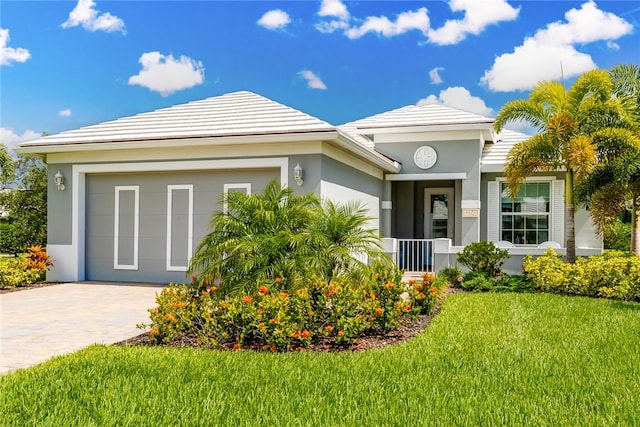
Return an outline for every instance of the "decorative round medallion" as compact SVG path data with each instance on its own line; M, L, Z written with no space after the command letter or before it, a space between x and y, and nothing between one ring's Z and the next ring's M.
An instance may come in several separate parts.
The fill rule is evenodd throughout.
M414 161L417 166L422 169L428 169L434 166L437 160L437 153L432 147L428 146L422 146L417 149L414 155Z

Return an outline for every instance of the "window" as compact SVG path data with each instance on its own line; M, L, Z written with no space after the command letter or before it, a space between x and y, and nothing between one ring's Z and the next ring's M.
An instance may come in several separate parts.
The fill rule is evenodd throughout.
M500 226L501 240L508 241L514 244L532 245L541 243L550 240L550 214L551 182L527 182L521 185L518 193L514 199L510 197L506 183L501 182L500 193L501 208L500 213Z

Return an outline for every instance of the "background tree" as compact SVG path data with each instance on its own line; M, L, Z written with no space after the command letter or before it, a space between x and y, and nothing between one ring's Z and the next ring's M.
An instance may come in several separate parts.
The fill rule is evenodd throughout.
M6 146L2 143L0 143L0 190L4 185L5 183L9 182L13 179L14 169L13 160L9 154Z
M38 245L46 246L47 224L47 169L38 157L28 156L21 156L14 162L15 170L14 178L5 179L5 185L11 189L0 194L0 203L8 212L8 219L6 223L1 225L0 236L0 252L15 254L25 251L29 246Z
M510 193L512 197L516 195L520 186L526 178L538 172L565 170L565 227L567 258L569 262L575 262L575 220L574 180L583 178L593 169L596 159L596 147L591 136L594 130L604 128L609 117L618 113L621 105L611 96L613 84L608 73L603 70L592 70L580 76L568 91L561 82L539 82L530 93L529 99L511 101L505 104L498 114L494 126L496 131L501 131L507 122L514 120L525 120L538 129L539 133L513 147L508 156L508 162L505 172Z

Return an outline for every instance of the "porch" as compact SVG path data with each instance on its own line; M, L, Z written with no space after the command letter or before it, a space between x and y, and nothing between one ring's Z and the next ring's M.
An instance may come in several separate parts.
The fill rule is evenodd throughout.
M409 276L415 276L425 273L436 273L447 267L461 267L457 261L457 254L463 250L465 246L453 246L452 240L447 238L427 239L416 239L382 238L385 253L391 257L400 269L404 269ZM502 248L508 251L510 256L503 265L503 271L509 274L521 274L524 257L528 255L536 257L544 254L548 247L553 247L555 252L562 255L566 255L566 248L559 248L551 242L545 242L535 246L515 246ZM575 252L579 256L585 256L598 255L602 253L602 248L590 248L578 247ZM498 241L497 246L503 246Z

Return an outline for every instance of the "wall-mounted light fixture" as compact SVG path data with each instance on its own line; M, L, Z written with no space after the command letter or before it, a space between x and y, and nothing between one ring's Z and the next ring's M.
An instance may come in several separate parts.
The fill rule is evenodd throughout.
M54 181L56 186L59 191L63 191L65 188L64 181L64 177L60 171L59 171L55 174L54 179Z
M296 183L298 186L302 186L304 182L303 179L303 170L299 163L295 166L294 171L294 179Z

